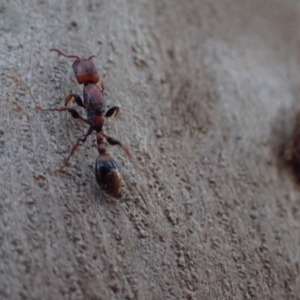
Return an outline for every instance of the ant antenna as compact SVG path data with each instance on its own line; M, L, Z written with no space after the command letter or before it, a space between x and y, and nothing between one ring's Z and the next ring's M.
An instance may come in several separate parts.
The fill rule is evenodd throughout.
M100 46L100 48L97 54L95 55L90 56L87 60L91 60L93 58L98 57L102 50L102 46Z
M53 48L49 50L55 52L56 52L63 56L67 58L74 58L78 60L80 60L80 58L78 56L74 55L67 55L60 51L60 50Z

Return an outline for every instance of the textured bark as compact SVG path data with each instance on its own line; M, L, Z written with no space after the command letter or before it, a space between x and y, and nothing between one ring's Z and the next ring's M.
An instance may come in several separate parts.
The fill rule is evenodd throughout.
M0 5L0 59L1 81L0 140L0 299L300 299L300 202L299 187L289 167L281 159L283 148L292 129L293 116L299 102L300 70L300 7L297 0L227 0L180 0L56 1L6 1ZM86 57L97 52L102 43L103 51L94 61L100 74L106 74L106 97L108 105L120 105L123 113L119 118L105 121L105 132L121 140L131 148L134 158L129 162L120 149L111 146L107 149L119 165L124 178L124 196L120 199L110 198L101 191L94 178L94 165L97 154L95 136L90 137L71 159L65 173L54 176L51 171L61 165L71 146L88 127L65 113L45 113L34 111L35 106L62 107L64 97L71 91L81 93L82 87L76 83L71 66L73 62L48 51L54 46L67 53Z

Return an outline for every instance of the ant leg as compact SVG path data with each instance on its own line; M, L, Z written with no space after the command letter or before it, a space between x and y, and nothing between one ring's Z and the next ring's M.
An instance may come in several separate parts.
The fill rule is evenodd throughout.
M70 113L73 118L78 119L79 119L84 122L88 124L89 124L88 120L82 117L76 110L69 108L64 107L48 109L44 109L39 106L36 106L36 109L42 111L56 111L60 112L67 111Z
M68 104L72 99L73 96L74 98L74 99L77 105L83 108L85 108L85 106L81 98L78 94L74 93L72 93L68 95L65 100L65 106L69 105Z
M131 158L132 156L128 148L119 141L118 140L108 136L104 134L102 134L105 139L106 139L109 144L113 146L116 145L120 146L124 151L128 158Z
M120 108L118 106L114 106L112 107L106 112L105 117L108 118L114 115L115 115L116 118L120 113Z
M65 161L65 162L62 167L54 171L55 175L56 174L60 172L63 171L63 170L68 163L68 162L71 157L77 150L80 144L80 143L84 143L89 135L93 132L93 128L91 127L90 126L87 132L87 133L78 138L76 143L73 146L71 150L69 155Z

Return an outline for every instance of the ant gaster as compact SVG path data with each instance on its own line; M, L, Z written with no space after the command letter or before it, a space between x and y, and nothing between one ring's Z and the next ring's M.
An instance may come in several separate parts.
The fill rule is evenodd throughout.
M116 163L106 151L106 143L103 138L108 138L103 134L98 132L97 137L97 142L99 155L96 160L95 167L95 174L96 180L100 187L108 191L112 196L116 196L120 195L122 179L121 175L119 171Z
M99 81L99 77L92 59L100 54L93 55L86 59L82 59L75 55L67 55L56 49L49 49L67 58L74 58L73 69L78 83L83 85L83 94L84 102L78 94L74 93L69 94L65 99L65 107L46 109L37 106L36 109L43 111L57 111L59 112L68 111L74 119L78 119L89 125L89 127L86 133L77 139L77 141L72 147L69 155L62 166L54 172L56 173L60 172L64 169L72 155L76 152L80 144L85 142L88 136L92 134L93 130L97 132L97 142L99 155L96 161L95 170L96 180L101 187L107 188L108 192L115 195L120 190L121 182L121 177L116 164L109 154L106 153L106 145L105 140L111 145L118 145L124 150L126 155L131 159L131 154L127 147L123 145L120 141L106 135L101 131L104 124L104 120L114 115L117 116L120 112L120 108L117 106L113 106L105 112L104 89L104 85L102 81L100 83L100 88L97 84ZM76 110L67 107L73 97L77 105L85 109L87 118L82 117Z

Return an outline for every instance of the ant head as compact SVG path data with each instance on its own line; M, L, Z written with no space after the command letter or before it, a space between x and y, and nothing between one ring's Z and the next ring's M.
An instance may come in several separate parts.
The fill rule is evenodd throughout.
M80 60L75 60L73 64L73 70L75 74L77 80L79 84L88 83L96 84L99 80L99 76L97 72L94 64L92 60L90 59L82 59Z
M61 52L60 50L56 49L50 49L50 51L54 51L67 58L74 58L76 59L73 64L73 70L75 74L77 80L79 84L86 84L90 83L95 84L99 81L99 76L97 72L94 64L92 60L93 58L98 56L101 51L101 47L97 55L93 55L91 56L87 59L82 59L75 55L67 55Z

